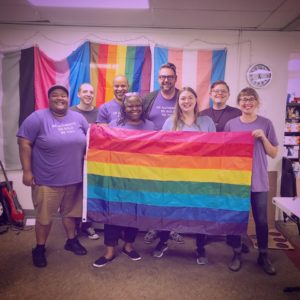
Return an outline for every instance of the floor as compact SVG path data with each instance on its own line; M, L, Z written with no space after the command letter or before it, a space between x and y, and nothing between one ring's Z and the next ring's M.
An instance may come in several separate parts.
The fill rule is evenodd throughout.
M60 220L56 219L47 246L47 254L48 264L47 268L39 269L32 266L31 259L31 249L35 242L33 227L22 231L15 231L11 229L6 233L0 235L0 299L6 299L116 299L128 300L141 299L181 299L203 299L207 300L216 299L246 299L265 300L300 299L300 292L283 293L284 288L300 286L300 270L289 257L285 250L270 250L270 256L279 273L275 276L267 276L256 263L257 253L255 249L251 248L250 253L243 255L243 268L236 273L230 271L227 267L232 255L231 249L226 245L223 238L216 238L210 241L207 247L209 265L201 266L196 264L194 238L185 235L185 243L181 245L177 244L173 241L169 242L169 249L163 258L159 259L153 258L150 254L156 244L147 245L143 241L144 233L139 233L136 243L136 248L142 256L142 260L134 262L128 259L124 254L120 254L113 262L100 269L93 268L92 264L104 251L102 231L100 240L90 240L84 236L79 238L89 252L87 256L79 257L63 249L65 238ZM300 253L300 238L295 225L279 223L276 227L289 236L290 241L296 246L295 254Z

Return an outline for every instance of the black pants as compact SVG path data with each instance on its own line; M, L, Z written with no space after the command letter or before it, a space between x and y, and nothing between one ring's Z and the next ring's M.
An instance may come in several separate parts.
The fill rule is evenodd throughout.
M170 235L170 231L158 231L158 235L160 239L161 244L162 243L166 243L168 240Z
M128 243L132 243L134 242L138 232L138 229L136 228L120 226L114 225L104 224L104 245L114 247L118 245L118 242L121 232L124 231L124 242Z

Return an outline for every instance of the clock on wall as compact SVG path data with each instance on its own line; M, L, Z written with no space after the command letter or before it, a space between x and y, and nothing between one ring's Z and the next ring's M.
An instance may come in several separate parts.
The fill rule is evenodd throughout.
M247 79L249 84L254 88L261 88L266 86L271 82L272 76L272 72L270 68L267 65L263 64L255 64L251 66L250 66L247 72Z

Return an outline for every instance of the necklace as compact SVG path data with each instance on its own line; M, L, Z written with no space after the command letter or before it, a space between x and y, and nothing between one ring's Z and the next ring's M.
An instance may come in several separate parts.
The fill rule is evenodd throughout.
M225 108L221 110L221 113L220 110L214 110L213 108L211 109L212 113L213 120L215 125L218 126L223 115L226 109L226 106Z

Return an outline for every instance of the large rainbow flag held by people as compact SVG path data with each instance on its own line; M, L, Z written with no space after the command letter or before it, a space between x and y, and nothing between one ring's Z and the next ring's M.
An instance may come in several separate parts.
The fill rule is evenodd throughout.
M84 211L92 221L125 226L135 227L145 230L150 228L157 229L174 230L183 233L230 234L242 234L246 232L249 214L253 143L251 133L228 132L220 133L136 131L92 125L89 134L89 143L85 168L85 183L84 187L85 199Z

